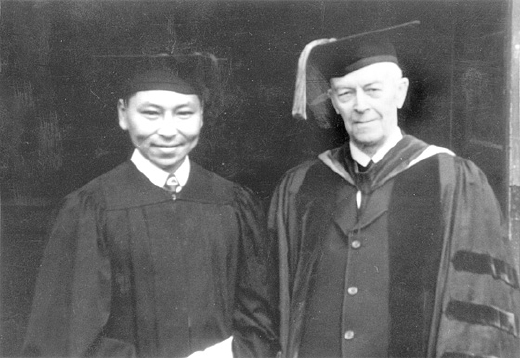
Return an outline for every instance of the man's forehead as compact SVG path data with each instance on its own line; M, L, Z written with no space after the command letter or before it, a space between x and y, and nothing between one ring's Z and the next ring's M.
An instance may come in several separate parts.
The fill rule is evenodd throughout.
M391 78L398 78L401 74L401 70L397 64L389 62L379 62L361 68L340 77L332 77L330 82L333 87L339 85L350 83L360 83L364 85L372 83L384 82Z

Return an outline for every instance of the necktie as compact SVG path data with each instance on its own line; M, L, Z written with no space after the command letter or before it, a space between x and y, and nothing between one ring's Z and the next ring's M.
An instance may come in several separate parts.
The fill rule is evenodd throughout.
M358 171L362 173L368 171L373 164L373 162L371 159L370 161L367 165L366 167L361 165L362 164L357 163Z
M177 193L180 191L181 187L179 183L174 174L169 174L169 175L164 186L164 189L170 192L171 196L172 196L173 200L176 200Z

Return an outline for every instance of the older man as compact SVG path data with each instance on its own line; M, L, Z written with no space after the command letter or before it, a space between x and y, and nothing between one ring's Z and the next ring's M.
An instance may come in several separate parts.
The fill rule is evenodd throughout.
M196 87L169 71L159 70L137 74L128 84L118 103L119 126L128 133L135 149L130 160L94 180L66 197L50 236L38 281L23 354L32 356L167 357L185 357L189 355L212 357L269 357L277 354L277 276L269 273L273 260L260 207L249 191L206 170L190 160L188 155L197 144L203 121L203 102Z
M329 82L328 94L333 108L342 118L350 140L344 146L324 152L316 159L302 164L286 173L272 199L269 222L271 233L279 240L281 273L281 330L282 350L285 357L504 357L519 357L519 285L516 267L511 258L511 246L504 230L500 209L484 174L470 161L457 157L449 150L429 145L401 131L398 125L398 112L406 98L409 82L402 74L394 47L380 32L342 40L317 41L305 50L310 62Z

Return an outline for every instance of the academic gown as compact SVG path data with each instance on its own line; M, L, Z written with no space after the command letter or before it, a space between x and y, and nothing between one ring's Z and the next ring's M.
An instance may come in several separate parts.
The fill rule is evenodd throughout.
M499 206L483 173L470 161L436 151L417 138L406 136L366 173L357 173L348 145L323 153L318 159L304 163L288 172L281 181L272 198L269 219L270 234L279 241L280 267L281 344L283 357L298 358L301 349L306 356L347 357L351 356L468 358L473 357L520 357L519 324L520 295L517 270ZM362 193L359 208L357 204L358 192Z
M40 270L24 347L24 355L52 357L61 356L71 357L88 356L111 357L183 357L217 343L233 335L233 353L240 357L277 355L277 275L270 272L276 265L276 256L267 239L263 215L258 203L247 190L216 175L193 163L187 184L174 200L168 192L152 184L131 162L127 161L66 197L53 227Z

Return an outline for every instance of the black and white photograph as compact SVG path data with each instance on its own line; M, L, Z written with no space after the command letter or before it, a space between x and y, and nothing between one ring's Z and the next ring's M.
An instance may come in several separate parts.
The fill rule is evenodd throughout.
M0 0L0 357L315 358L519 358L520 349L520 0Z

